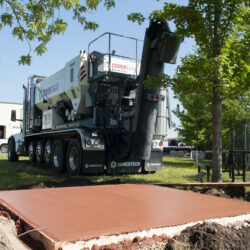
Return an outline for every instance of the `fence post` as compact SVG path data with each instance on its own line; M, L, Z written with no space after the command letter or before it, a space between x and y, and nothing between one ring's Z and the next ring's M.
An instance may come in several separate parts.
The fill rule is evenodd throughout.
M245 157L246 159L245 155L245 152L243 152L243 182L246 182L246 164Z

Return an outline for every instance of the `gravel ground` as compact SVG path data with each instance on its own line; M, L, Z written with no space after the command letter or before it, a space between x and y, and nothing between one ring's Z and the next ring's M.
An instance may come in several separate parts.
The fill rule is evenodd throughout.
M161 250L165 249L166 242L159 242L151 246L147 246L142 248L138 248L138 250Z

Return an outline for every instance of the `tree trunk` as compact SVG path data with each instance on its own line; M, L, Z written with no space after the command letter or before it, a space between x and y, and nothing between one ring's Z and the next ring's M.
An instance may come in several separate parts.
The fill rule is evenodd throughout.
M213 114L212 135L212 182L221 182L222 180L222 99L219 94L216 88L214 88L213 93Z

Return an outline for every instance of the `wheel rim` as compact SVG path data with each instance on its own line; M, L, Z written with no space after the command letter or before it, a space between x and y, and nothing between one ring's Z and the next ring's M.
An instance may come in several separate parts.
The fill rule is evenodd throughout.
M7 153L8 151L8 146L6 145L2 145L1 148L1 152L3 153Z
M41 159L42 149L42 147L39 143L36 148L36 155L37 159Z
M50 160L51 150L51 145L48 143L45 148L44 153L44 158L47 164Z
M60 159L59 161L60 157L60 151L58 147L56 147L54 151L53 160L54 165L57 169L60 165Z
M29 159L32 159L34 155L34 148L33 144L30 144L29 147L28 151Z
M74 171L78 168L79 162L79 158L77 149L74 147L70 150L69 161L69 165L72 171Z

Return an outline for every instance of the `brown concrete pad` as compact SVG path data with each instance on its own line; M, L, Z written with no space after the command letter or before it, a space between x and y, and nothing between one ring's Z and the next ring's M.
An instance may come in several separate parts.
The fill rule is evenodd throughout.
M122 185L88 186L64 188L41 189L10 191L4 191L0 192L0 202L11 210L34 228L44 228L42 231L48 238L56 242L67 241L86 240L104 235L108 235L139 231L140 230L178 225L200 220L240 215L250 213L250 203L211 196L197 193L150 185L144 185L124 184Z

